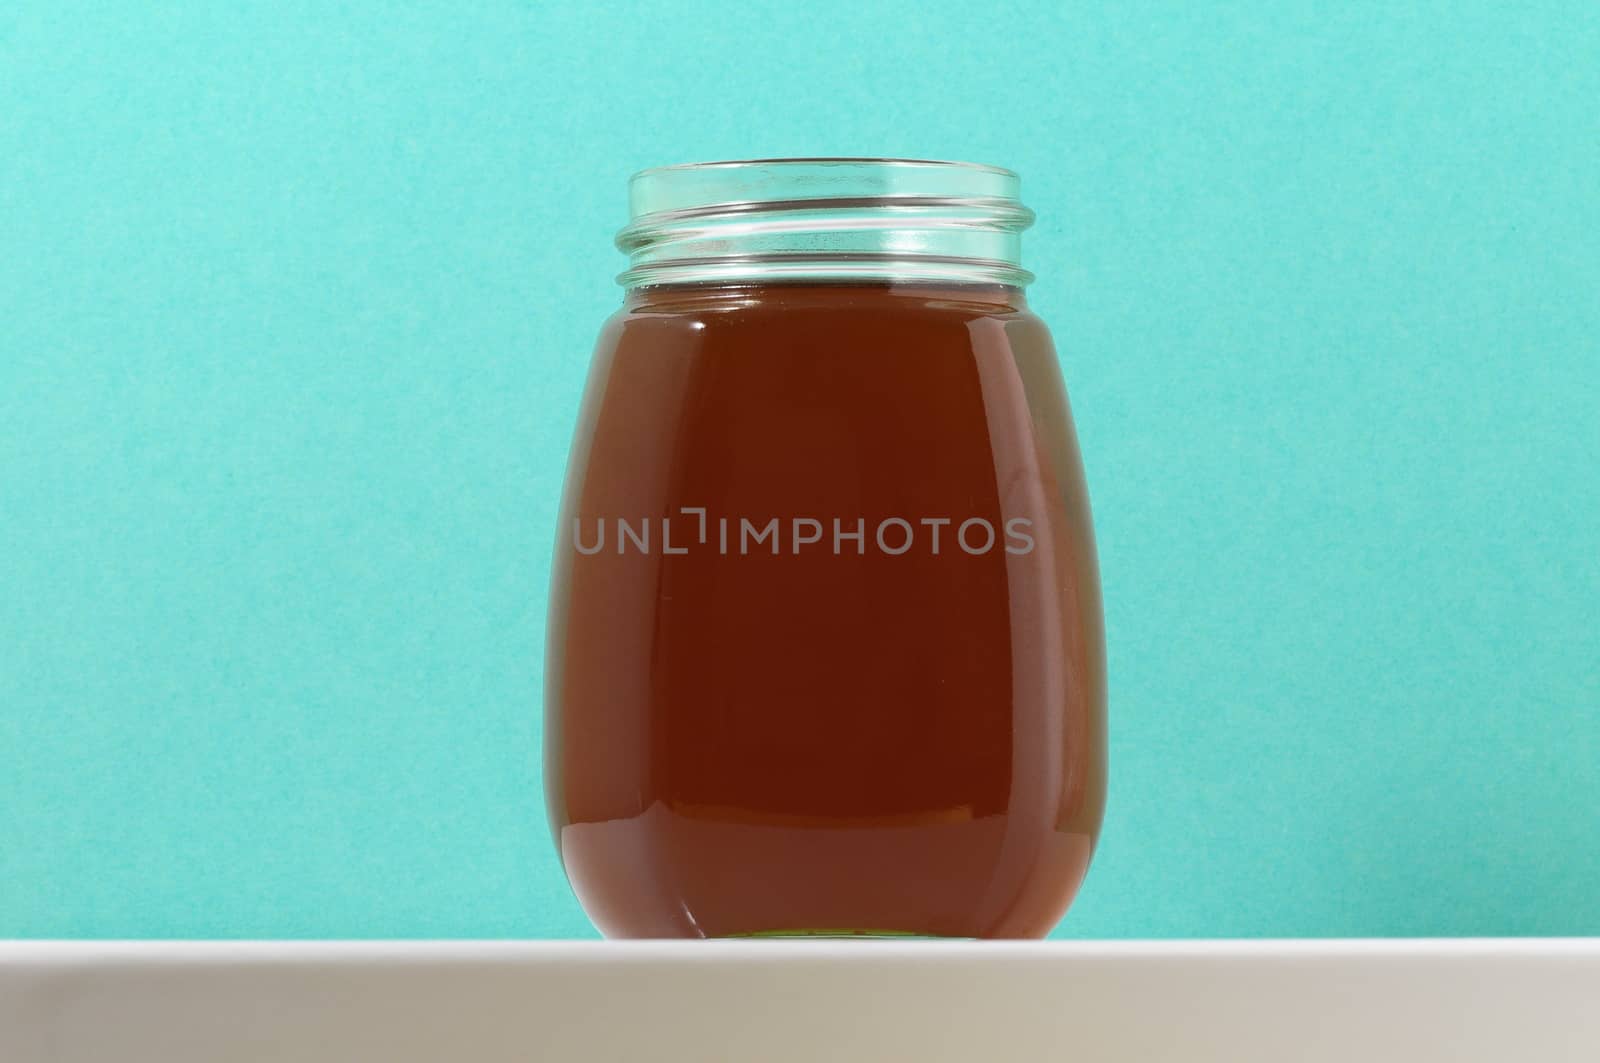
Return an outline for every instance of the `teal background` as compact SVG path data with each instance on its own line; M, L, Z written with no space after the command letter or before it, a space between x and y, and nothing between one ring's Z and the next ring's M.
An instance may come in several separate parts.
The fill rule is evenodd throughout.
M1600 12L1590 3L1140 3L318 4L276 3L22 3L0 11L0 936L589 936L560 875L540 807L538 722L544 603L557 495L592 336L613 307L626 175L651 163L794 154L891 154L993 161L1018 169L1040 222L1026 243L1035 305L1056 330L1084 445L1100 539L1109 631L1114 776L1104 842L1064 936L1600 934Z

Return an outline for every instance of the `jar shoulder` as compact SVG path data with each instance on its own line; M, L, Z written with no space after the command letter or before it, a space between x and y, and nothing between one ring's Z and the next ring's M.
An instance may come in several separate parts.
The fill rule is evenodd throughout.
M877 322L957 327L984 320L1015 324L1026 329L1046 329L1019 289L823 285L776 285L754 288L689 288L631 295L607 321L602 334L681 328L724 332L768 325L787 328L822 325L843 331L860 330Z

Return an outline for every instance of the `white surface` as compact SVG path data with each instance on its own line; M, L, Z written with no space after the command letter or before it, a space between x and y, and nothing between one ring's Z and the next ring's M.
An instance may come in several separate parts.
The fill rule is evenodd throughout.
M916 1061L1082 1060L1097 1063L1321 1063L1600 1059L1600 940L1418 941L963 944L959 943L804 942L634 943L0 943L0 1059L7 1063L275 1063L587 1061Z

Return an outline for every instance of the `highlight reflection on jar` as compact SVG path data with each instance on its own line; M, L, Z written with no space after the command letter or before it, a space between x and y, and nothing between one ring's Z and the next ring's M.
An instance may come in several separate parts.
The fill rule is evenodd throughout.
M572 452L554 566L547 668L546 796L563 864L583 907L601 931L613 937L818 936L1040 937L1061 918L1082 880L1099 832L1105 791L1105 672L1099 582L1080 458L1050 333L1026 305L1019 235L1031 220L1013 173L991 167L898 160L808 159L709 164L644 171L631 181L632 218L618 242L632 257L624 306L601 330Z

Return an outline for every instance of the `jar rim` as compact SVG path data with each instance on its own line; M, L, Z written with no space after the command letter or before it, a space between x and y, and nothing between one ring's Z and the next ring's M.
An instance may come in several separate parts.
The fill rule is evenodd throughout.
M793 156L728 160L700 161L654 166L639 170L631 175L630 181L660 173L753 166L853 164L906 167L945 167L984 172L1016 178L1018 173L1008 168L990 164L966 161L885 156Z

